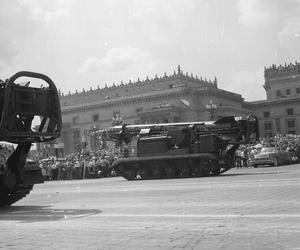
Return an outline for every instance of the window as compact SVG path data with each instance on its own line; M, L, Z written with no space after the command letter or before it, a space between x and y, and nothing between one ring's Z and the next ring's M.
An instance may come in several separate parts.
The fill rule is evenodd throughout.
M290 95L291 94L291 90L289 89L286 90L286 95Z
M300 88L298 88L300 87L296 88L296 93L299 94L300 94Z
M80 135L80 131L79 130L75 130L73 136L74 134L74 139L79 139Z
M79 117L73 117L73 120L72 118L73 125L78 124L79 124Z
M296 124L295 120L286 120L287 128L287 133L290 134L295 134L295 130Z
M276 96L279 97L281 96L281 91L279 90L276 91Z
M80 144L80 130L74 130L73 133L73 146L75 151L79 150Z
M94 122L98 122L99 120L99 116L100 115L96 114L92 116L92 121Z
M288 120L287 123L288 128L294 128L295 126L295 120Z
M267 130L272 130L272 122L265 122L264 125L264 129Z
M294 108L288 108L290 109L286 109L287 115L293 115L294 114L293 109Z
M264 118L269 118L270 116L270 112L268 111L264 111L263 114Z
M276 129L277 133L281 133L281 123L280 118L275 118Z

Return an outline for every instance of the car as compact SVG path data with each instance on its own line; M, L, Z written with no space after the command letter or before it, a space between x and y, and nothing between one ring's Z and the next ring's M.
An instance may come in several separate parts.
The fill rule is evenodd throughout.
M255 168L262 165L278 166L283 165L287 165L292 163L292 159L293 153L288 151L283 151L276 147L262 147L259 153L255 154L253 158L249 161L250 166L252 166Z

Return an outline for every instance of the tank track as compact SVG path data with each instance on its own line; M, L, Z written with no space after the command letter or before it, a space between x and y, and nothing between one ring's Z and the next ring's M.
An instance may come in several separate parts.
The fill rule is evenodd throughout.
M5 191L4 192L5 188L1 186L0 188L2 189L0 193L0 207L4 207L9 206L14 203L15 203L23 198L28 194L30 193L33 188L33 185L29 185L25 186L23 185L19 185L11 191Z
M157 165L152 163L147 166L147 163L141 164L136 164L135 166L128 164L124 164L118 168L119 175L123 177L128 180L135 180L142 179L140 180L155 179L163 179L186 178L204 177L213 176L217 176L227 171L232 168L229 166L220 166L216 160L209 161L204 161L207 165L200 167L194 167L193 165L187 164L188 161L180 165L174 163L170 164L170 162L165 162L161 165L158 163Z

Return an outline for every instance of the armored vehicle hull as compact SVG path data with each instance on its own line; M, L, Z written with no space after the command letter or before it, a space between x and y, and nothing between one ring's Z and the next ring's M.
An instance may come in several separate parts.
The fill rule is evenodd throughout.
M17 73L7 80L0 82L0 108L1 112L0 121L0 140L9 143L0 143L0 207L11 205L26 196L32 189L34 184L43 182L41 171L37 165L27 164L27 157L33 142L34 143L51 141L60 136L61 126L61 113L58 93L55 85L48 76L33 72L23 71ZM47 86L33 87L28 79L43 82ZM25 78L27 82L18 82Z
M259 138L258 121L255 116L251 115L246 118L228 117L224 117L216 121L202 122L178 123L134 125L126 125L113 127L101 132L108 140L115 140L120 144L123 152L123 157L115 161L112 165L116 172L128 180L143 179L178 178L189 177L197 177L214 175L218 175L232 168L234 155L240 144L245 143L253 143ZM133 137L138 138L133 141Z

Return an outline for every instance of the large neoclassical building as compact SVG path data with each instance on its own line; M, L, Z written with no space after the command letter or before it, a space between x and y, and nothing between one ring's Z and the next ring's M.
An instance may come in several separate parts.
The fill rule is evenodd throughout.
M63 123L63 130L60 138L64 145L65 155L74 152L82 142L86 142L90 149L96 149L98 144L95 138L90 136L90 132L117 124L123 123L130 124L136 124L162 122L174 122L208 120L228 115L243 116L253 113L257 115L260 121L261 136L271 136L277 133L285 134L289 133L300 134L300 64L296 63L282 66L272 66L265 69L265 80L266 100L251 102L246 102L240 94L227 91L218 88L217 79L209 80L183 72L180 67L171 75L166 74L141 81L123 83L95 89L85 90L66 95L60 94Z
M283 65L278 66L274 65L268 68L265 68L265 81L264 88L266 92L266 100L250 102L244 102L242 106L257 115L260 121L260 126L261 136L267 137L268 136L272 136L276 134L300 134L300 63L295 62L295 64Z

